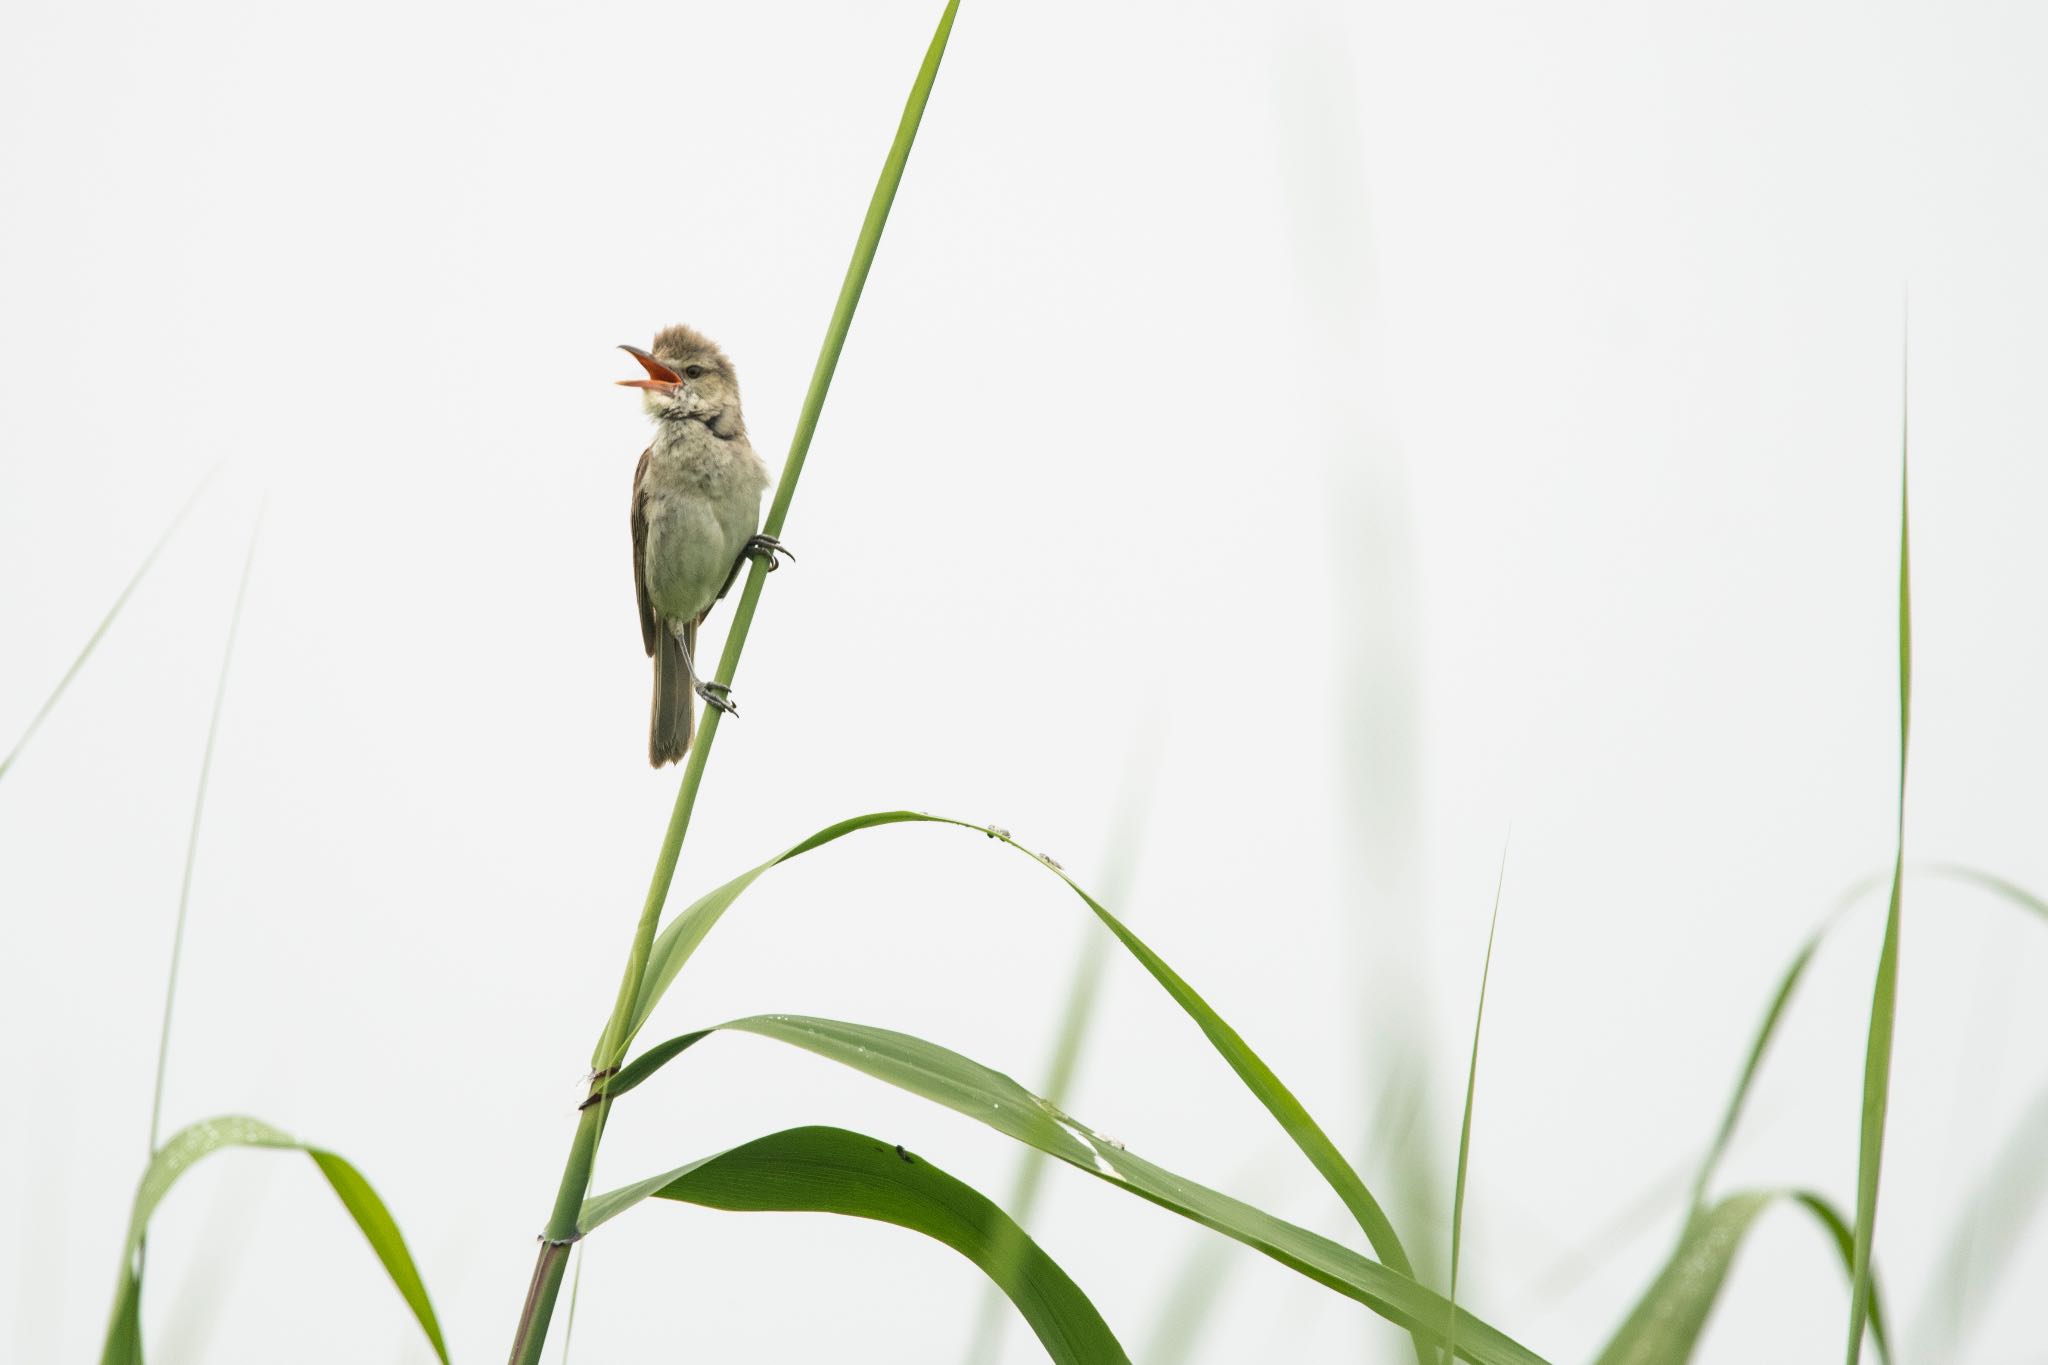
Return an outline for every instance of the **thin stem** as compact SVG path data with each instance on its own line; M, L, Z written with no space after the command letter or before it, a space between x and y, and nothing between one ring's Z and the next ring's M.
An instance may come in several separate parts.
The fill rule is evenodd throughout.
M260 534L262 514L259 510L257 525L252 529L224 647L194 801L179 896L160 1033L149 1132L149 1150L152 1156L157 1150L172 1020L200 831L230 669L241 624Z
M594 1055L594 1102L582 1110L512 1349L512 1365L537 1365L562 1279L566 1249L579 1235L578 1223L610 1102L597 1096L603 1080L624 1058L651 948L687 832L722 714L707 707L688 759L612 1011ZM921 65L872 199L839 295L762 532L772 538L782 531L833 376L950 35L959 0L949 0ZM768 571L763 561L755 560L735 608L715 678L727 687L733 682Z
M1107 961L1110 938L1090 928L1076 963L1040 1094L1053 1105L1064 1105L1069 1097L1092 1022ZM1148 804L1145 790L1151 780L1153 738L1151 734L1135 761L1108 842L1101 898L1107 905L1128 902L1134 877L1138 845ZM1020 1255L1048 1161L1045 1153L1027 1148L1021 1155L1009 1197L1002 1205L1013 1221L1000 1233L998 1257ZM962 1359L965 1365L992 1365L1000 1357L1004 1330L1011 1307L1007 1296L992 1283L985 1288L973 1331Z
M1465 1205L1476 1078L1487 989L1495 941L1508 852L1504 842L1489 928L1475 1017L1455 1175L1450 1242L1450 1273L1448 1289L1448 1316L1442 1359L1445 1365L1455 1365L1458 1320L1457 1299L1461 1266L1462 1222Z
M218 465L206 474L190 494L111 605L90 637L6 756L0 759L0 776L4 776L21 754L93 652L200 497L219 471Z
M580 1281L588 1249L579 1247L573 1259L574 1268L569 1277L570 1288L568 1309L565 1321L562 1357L562 1365L569 1365L571 1344L573 1339L573 1331L580 1294Z

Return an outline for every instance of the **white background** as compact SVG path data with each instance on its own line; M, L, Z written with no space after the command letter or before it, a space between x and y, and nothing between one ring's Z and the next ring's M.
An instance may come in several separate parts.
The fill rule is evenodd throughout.
M903 805L1003 823L1090 882L1129 876L1119 908L1261 1051L1383 1188L1402 1181L1378 1106L1402 1049L1422 1048L1429 1179L1446 1195L1487 914L1504 838L1512 843L1479 1081L1462 1300L1557 1362L1589 1358L1656 1267L1678 1218L1672 1183L1704 1147L1780 969L1841 890L1891 859L1902 296L1910 289L1917 663L1908 851L2044 886L2048 288L2043 11L2024 5L1011 6L968 0L786 528L800 560L768 586L677 885L690 895L842 815ZM11 743L182 499L217 461L226 468L0 791L2 1352L26 1363L94 1358L145 1141L157 1025L192 793L239 564L268 499L199 852L164 1122L246 1111L347 1153L378 1184L410 1238L460 1361L501 1359L677 778L643 762L648 680L627 579L626 486L647 433L614 346L686 319L736 357L756 445L778 461L936 2L855 5L17 6L0 37L0 741ZM652 1035L767 1009L849 1018L924 1034L1036 1085L1078 945L1097 928L1043 872L976 835L907 827L852 838L761 882L692 962ZM1965 886L1908 883L1898 1053L1878 1260L1912 1362L2041 1360L2022 1290L2048 1270L2048 1233L2031 1231L1958 1344L1920 1310L1958 1210L2042 1085L2044 928ZM971 1266L901 1230L650 1205L592 1239L576 1360L958 1360L982 1295ZM146 1327L158 1361L428 1359L396 1297L312 1168L293 1156L218 1156L178 1187L154 1225ZM1154 1159L1343 1237L1343 1210L1170 1002L1119 956L1072 1111ZM1001 1197L1016 1153L980 1126L770 1042L711 1042L621 1108L600 1162L606 1187L793 1123L832 1122L902 1142ZM1882 906L1867 897L1816 961L1722 1184L1810 1185L1852 1207L1863 1037ZM1142 1360L1165 1287L1210 1234L1062 1168L1034 1226ZM1783 1212L1758 1225L1701 1350L1713 1362L1828 1359L1845 1332L1843 1277L1818 1232ZM1403 1339L1362 1309L1247 1251L1230 1250L1202 1359L1398 1360Z

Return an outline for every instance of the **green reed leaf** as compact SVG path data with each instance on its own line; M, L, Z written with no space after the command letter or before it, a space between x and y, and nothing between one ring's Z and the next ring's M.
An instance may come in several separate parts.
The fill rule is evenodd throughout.
M834 1127L804 1127L771 1135L587 1201L580 1221L586 1232L651 1197L734 1211L824 1212L885 1222L926 1235L962 1254L991 1277L1022 1313L1053 1361L1067 1365L1116 1365L1129 1359L1091 1302L1066 1273L1001 1210L981 1194L906 1149Z
M139 1253L152 1215L178 1179L198 1161L218 1151L236 1147L294 1150L306 1153L327 1180L374 1251L443 1365L449 1360L445 1343L424 1285L396 1223L375 1190L354 1166L337 1154L300 1141L259 1120L231 1114L194 1123L173 1134L157 1151L143 1174L134 1202L101 1365L141 1365L143 1358L139 1310L142 1282Z

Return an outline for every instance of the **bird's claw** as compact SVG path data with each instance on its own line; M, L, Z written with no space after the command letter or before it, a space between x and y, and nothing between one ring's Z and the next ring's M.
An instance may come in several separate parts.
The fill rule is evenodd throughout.
M743 556L762 559L771 573L780 567L779 555L793 561L796 557L777 538L757 533L746 542L742 552Z
M727 715L737 715L737 708L730 696L730 689L726 685L714 682L699 682L696 688L697 694L709 706Z

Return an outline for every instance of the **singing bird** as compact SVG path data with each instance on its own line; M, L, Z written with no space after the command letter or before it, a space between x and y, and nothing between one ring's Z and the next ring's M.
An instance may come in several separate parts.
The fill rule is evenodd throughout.
M631 513L634 575L644 647L655 662L649 760L657 768L684 757L694 734L693 692L724 713L736 710L725 686L701 678L696 661L697 630L712 606L728 592L748 557L763 556L772 571L783 549L776 539L759 534L761 496L770 483L768 470L747 439L735 371L729 359L711 340L680 324L659 332L650 351L623 345L646 370L648 378L618 381L643 391L643 407L658 425L655 437L639 461L634 478Z

